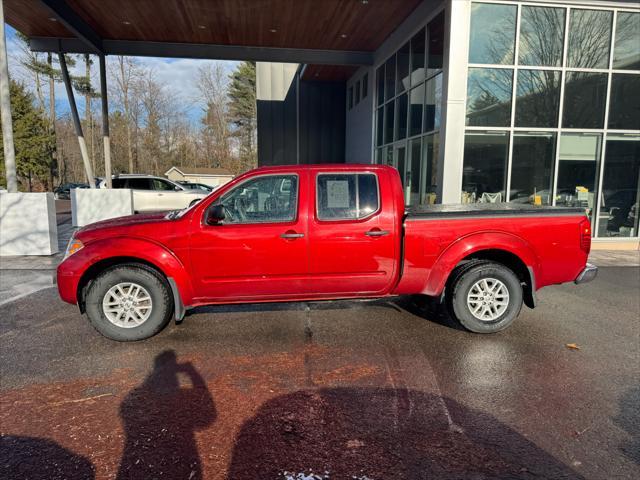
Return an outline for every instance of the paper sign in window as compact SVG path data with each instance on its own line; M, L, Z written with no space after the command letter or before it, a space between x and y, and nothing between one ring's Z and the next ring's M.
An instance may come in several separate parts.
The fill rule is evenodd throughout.
M349 182L346 180L327 180L327 208L331 209L338 208L349 208L350 204L349 197Z

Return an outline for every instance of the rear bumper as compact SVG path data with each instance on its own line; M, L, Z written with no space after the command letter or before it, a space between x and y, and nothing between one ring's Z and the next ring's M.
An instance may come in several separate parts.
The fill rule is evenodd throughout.
M585 267L579 275L574 279L575 284L580 284L589 282L595 279L597 275L598 271L598 267L594 265L587 263Z

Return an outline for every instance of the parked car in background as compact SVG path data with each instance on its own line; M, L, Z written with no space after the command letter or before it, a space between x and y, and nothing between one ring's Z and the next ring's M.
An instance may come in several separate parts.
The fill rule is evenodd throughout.
M188 189L197 190L201 190L206 192L210 192L214 190L216 188L205 184L182 181L178 181L179 184L187 188Z
M263 167L239 176L190 209L162 214L132 216L95 223L77 231L69 244L64 261L58 267L57 283L62 300L79 305L97 331L110 338L123 341L138 340L157 334L172 318L181 319L188 308L206 304L372 298L421 293L447 303L452 315L467 329L481 334L501 331L517 319L523 303L533 309L539 288L566 282L584 283L596 277L597 268L586 263L591 243L590 222L584 209L498 203L406 207L398 170L384 165L326 165Z
M54 189L54 199L61 199L70 200L70 190L76 188L89 188L89 185L85 183L66 183L59 186Z
M125 174L112 176L112 188L128 188L133 190L133 197L134 211L139 212L165 211L182 209L191 206L204 198L210 193L200 190L193 190L165 178L141 174ZM99 188L106 188L106 179L101 179L98 185Z

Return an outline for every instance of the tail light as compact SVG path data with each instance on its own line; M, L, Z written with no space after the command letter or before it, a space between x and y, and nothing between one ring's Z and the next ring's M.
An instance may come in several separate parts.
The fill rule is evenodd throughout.
M579 225L580 233L580 246L583 251L588 255L590 251L591 245L591 224L589 219L585 217L585 219L581 221Z

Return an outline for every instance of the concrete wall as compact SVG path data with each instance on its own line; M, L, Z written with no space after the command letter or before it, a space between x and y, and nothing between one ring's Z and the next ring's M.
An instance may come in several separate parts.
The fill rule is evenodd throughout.
M133 191L130 189L71 189L72 222L74 226L82 226L103 220L134 214L133 197Z
M346 119L345 160L348 163L373 163L374 159L372 155L373 118L374 98L374 83L375 71L373 68L361 67L349 80L346 85L346 90L348 93L350 87L355 87L355 83L359 81L362 89L362 83L365 75L368 74L368 79L367 98L361 99L350 111L345 101Z
M57 232L56 214L53 193L10 193L2 192L0 196L0 256L23 255L52 255L59 251Z

